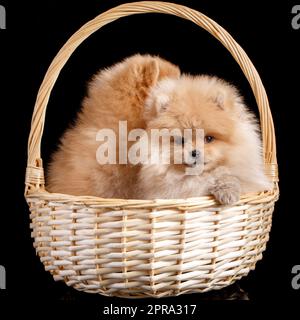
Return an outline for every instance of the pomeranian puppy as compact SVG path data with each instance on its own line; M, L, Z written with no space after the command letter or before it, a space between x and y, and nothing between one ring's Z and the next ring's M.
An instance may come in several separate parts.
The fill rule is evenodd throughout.
M61 140L59 149L54 154L47 173L47 191L58 193L65 193L75 195L88 195L109 198L131 198L134 193L132 189L136 187L136 181L138 166L122 164L113 164L99 165L95 155L100 144L96 140L97 133L101 129L112 129L118 137L119 121L127 121L128 131L134 128L145 128L146 124L143 116L145 100L149 94L150 88L156 85L158 81L168 77L176 79L180 74L179 68L161 58L148 55L135 55L126 59L126 60L96 74L89 86L88 94L83 103L82 109L74 125L66 131ZM119 142L117 138L116 151L118 159ZM132 143L127 143L129 148Z
M231 204L238 201L241 193L257 192L269 189L273 186L264 173L262 149L258 125L254 115L248 111L236 88L222 80L212 76L195 76L183 75L178 79L166 79L159 82L152 89L149 96L146 100L144 118L147 125L147 135L150 136L151 129L168 129L179 128L182 133L184 129L203 129L203 144L196 147L195 134L188 139L181 135L172 137L169 152L164 150L160 145L151 149L148 159L141 167L138 177L136 198L146 199L165 198L185 198L212 195L222 204ZM169 163L151 163L149 157L156 153L163 159L166 155L171 159L179 153L184 153L184 160L181 164ZM197 169L197 166L201 167L197 174L190 174L187 169ZM189 145L189 148L177 148L176 145Z
M255 117L247 109L236 88L215 77L181 75L178 67L160 58L147 55L135 55L105 70L99 72L90 83L88 93L75 124L65 132L58 150L54 154L48 169L47 188L50 192L65 193L76 195L90 195L108 198L138 198L142 199L169 198L183 198L213 195L222 204L231 204L238 201L241 193L263 191L271 188L272 184L264 174L261 143L258 126ZM111 129L116 135L115 147L116 159L120 159L121 146L126 138L127 155L131 147L141 143L144 134L150 137L153 130L178 130L170 138L170 148L164 149L158 144L150 147L149 140L140 151L147 151L146 161L142 161L138 164L130 162L125 164L115 163L100 165L96 156L99 145L96 137L101 129ZM127 132L136 129L146 129L138 141L127 141L127 136L121 136L119 130L120 121L127 121ZM200 145L194 132L200 129L202 134ZM194 130L190 136L183 134L185 129ZM157 162L150 162L153 155L162 159ZM184 160L179 163L173 160L178 157Z

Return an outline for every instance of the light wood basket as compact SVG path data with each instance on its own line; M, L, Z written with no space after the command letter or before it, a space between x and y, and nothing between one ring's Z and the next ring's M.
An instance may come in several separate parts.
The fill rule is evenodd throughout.
M38 93L33 115L28 147L28 159L25 195L31 211L31 225L35 249L46 269L51 272L55 280L64 280L66 284L79 290L111 296L128 297L161 297L196 292L203 292L228 286L254 269L257 261L261 259L268 240L274 206L279 194L274 127L266 93L257 71L244 51L226 31L214 21L199 12L181 5L164 2L155 2L148 1L124 4L101 14L86 24L70 38L57 55L49 68ZM226 47L240 66L251 86L259 109L263 142L266 174L274 181L273 191L243 195L236 205L228 207L220 206L211 196L181 200L134 200L112 199L49 193L45 188L44 173L40 151L46 109L51 92L62 68L75 50L86 38L105 25L122 17L144 13L161 13L174 15L191 21L208 31Z

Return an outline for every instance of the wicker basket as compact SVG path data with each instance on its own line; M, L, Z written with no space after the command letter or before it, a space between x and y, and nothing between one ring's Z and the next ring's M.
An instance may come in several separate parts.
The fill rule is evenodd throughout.
M204 292L229 285L249 272L261 258L268 240L274 204L278 197L276 150L274 129L267 96L258 73L244 51L225 30L212 20L199 12L183 6L164 2L139 2L120 5L100 15L85 25L69 39L51 64L38 93L33 115L28 150L28 160L25 195L31 210L31 225L35 249L46 269L51 272L55 280L64 280L66 284L79 290L111 296L128 297L161 297L196 292ZM103 26L119 18L134 14L157 13L171 14L191 21L208 31L228 49L240 66L251 86L259 108L263 141L266 174L274 181L273 191L243 195L235 206L228 207L220 206L211 196L181 200L133 200L111 199L50 193L45 190L43 166L40 154L41 139L44 125L46 108L53 87L61 70L76 48L88 37Z

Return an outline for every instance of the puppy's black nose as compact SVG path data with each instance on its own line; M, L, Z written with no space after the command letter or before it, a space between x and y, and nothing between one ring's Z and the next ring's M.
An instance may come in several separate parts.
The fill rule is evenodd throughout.
M200 151L195 149L196 150L192 150L191 153L192 157L195 158L199 158L200 156Z

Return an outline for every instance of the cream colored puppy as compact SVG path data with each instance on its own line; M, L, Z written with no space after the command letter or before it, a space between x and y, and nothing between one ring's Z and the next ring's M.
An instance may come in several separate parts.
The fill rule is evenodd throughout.
M147 55L135 55L95 75L89 86L88 94L84 101L75 125L68 129L63 136L58 150L53 156L48 169L47 182L47 189L51 192L79 195L87 195L111 198L132 198L136 187L136 180L139 167L128 164L112 164L100 165L96 158L96 153L100 143L95 139L100 129L112 129L118 137L119 121L127 121L128 131L137 128L145 128L146 124L143 118L145 100L148 96L150 89L159 81L167 77L178 78L180 74L179 68L158 57ZM117 138L116 154L118 160L119 141ZM129 149L132 143L128 143Z
M206 195L214 195L221 204L231 204L238 201L241 193L262 191L271 188L271 184L265 175L262 156L262 147L257 122L253 114L248 111L242 99L235 88L224 81L215 77L205 76L191 76L185 75L177 79L169 79L160 81L151 91L150 95L146 101L145 119L149 136L152 129L174 128L187 129L202 129L204 142L202 148L196 150L196 143L193 136L189 141L181 137L173 137L170 150L171 159L185 148L172 148L178 144L191 146L188 157L185 153L185 162L179 164L145 163L139 172L137 192L136 197L145 199L164 198L179 198L196 197ZM202 164L198 174L187 174L187 168L196 168ZM162 148L152 150L164 158Z

